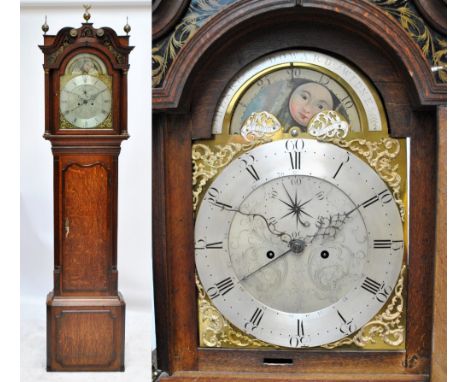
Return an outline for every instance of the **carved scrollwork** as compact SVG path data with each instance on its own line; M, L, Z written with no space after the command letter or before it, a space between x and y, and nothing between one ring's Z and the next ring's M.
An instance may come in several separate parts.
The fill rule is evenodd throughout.
M436 68L435 72L436 78L439 82L447 82L447 41L446 37L431 28L420 14L418 10L415 6L412 1L406 0L369 0L380 7L387 13L399 21L400 25L417 44L421 49L423 53L434 68Z
M63 52L67 46L68 46L73 42L75 38L73 36L64 34L64 37L57 50L56 50L47 56L47 63L50 65L56 62L58 56L60 56Z
M237 0L192 0L187 11L180 22L175 28L173 32L168 36L154 45L152 50L153 64L152 74L153 80L153 87L160 86L172 62L179 51L195 34L201 26L205 24L208 20L223 8Z
M208 20L222 9L236 0L191 0L187 11L172 33L155 43L152 50L153 65L152 74L154 88L160 87L171 64L180 50ZM435 77L440 82L447 82L447 40L445 36L430 28L418 10L410 0L366 0L379 7L389 15L397 20L405 31L418 45L431 64L436 68Z

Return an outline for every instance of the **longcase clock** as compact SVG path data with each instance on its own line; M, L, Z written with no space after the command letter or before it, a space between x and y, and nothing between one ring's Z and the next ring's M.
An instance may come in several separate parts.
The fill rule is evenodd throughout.
M127 130L127 86L128 56L131 50L128 36L119 36L109 27L96 28L89 22L90 14L86 9L84 23L78 28L65 27L55 35L44 35L44 45L40 46L44 54L45 88L45 138L51 142L54 161L54 287L47 297L47 370L54 371L124 370L125 301L118 291L117 252L117 216L118 160L121 142L129 137Z
M194 0L177 3L156 2L153 26L153 132L154 283L158 368L168 374L160 380L179 381L430 381L432 362L434 260L438 255L436 245L437 199L437 136L444 128L446 66L443 36L428 25L418 11L421 2L250 0L205 2ZM417 45L430 34L433 43L431 55Z

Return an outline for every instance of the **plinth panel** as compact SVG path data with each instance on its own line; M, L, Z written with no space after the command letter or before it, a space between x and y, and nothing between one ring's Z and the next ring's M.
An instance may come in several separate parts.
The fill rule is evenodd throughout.
M124 318L125 304L121 296L113 298L80 299L76 298L54 297L50 295L47 303L48 311L48 352L47 368L51 371L64 371L68 370L81 371L113 371L124 370Z

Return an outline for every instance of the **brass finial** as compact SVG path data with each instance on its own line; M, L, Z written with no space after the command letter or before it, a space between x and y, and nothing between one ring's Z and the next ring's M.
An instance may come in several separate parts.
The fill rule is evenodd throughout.
M49 27L47 23L47 16L45 16L45 21L43 25L42 26L42 31L44 32L44 36L46 34L49 29Z
M92 6L88 4L84 4L83 6L85 10L85 14L84 12L83 17L84 18L86 22L88 22L91 16L89 12L89 10L91 7Z
M125 33L126 31L127 36L131 30L131 26L128 23L128 15L126 19L127 21L127 22L123 29L124 29Z

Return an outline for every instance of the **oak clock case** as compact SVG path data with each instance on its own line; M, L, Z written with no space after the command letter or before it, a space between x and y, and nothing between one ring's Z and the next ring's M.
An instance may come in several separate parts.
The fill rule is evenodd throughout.
M45 92L45 138L51 142L54 164L54 287L47 297L47 371L124 371L125 322L125 301L118 289L117 252L117 218L118 158L122 140L128 139L127 126L127 88L128 56L133 47L129 46L129 36L119 36L109 27L95 28L89 21L90 15L86 6L85 21L79 28L64 27L55 35L44 34L44 45L40 46L44 54ZM44 33L49 29L43 26Z
M431 381L433 355L434 259L438 259L436 229L438 132L443 130L446 90L442 72L437 72L443 52L424 51L424 40L439 39L415 13L421 1L395 2L340 0L289 1L285 0L212 2L185 1L178 6L158 1L153 19L153 143L154 273L158 367L174 381L308 380L325 381ZM336 218L336 233L333 237L329 217ZM328 321L319 322L320 312L330 315ZM345 298L354 302L348 311L344 309ZM390 226L381 231L378 224L386 221ZM361 267L360 258L370 260Z
M404 325L393 327L393 341L370 334L379 325L365 325L381 311L385 312L395 300L393 289L402 279L405 239L403 223L405 191L393 189L371 165L353 144L386 140L399 148L400 175L405 176L405 142L388 138L386 117L376 91L361 74L344 61L319 52L290 50L265 57L246 68L231 82L220 101L213 126L214 140L193 142L194 168L209 167L210 153L214 158L222 148L237 144L240 149L222 165L202 189L195 187L196 209L195 236L195 259L199 280L199 319L200 347L302 348L351 346L360 349L401 349L404 345ZM204 146L205 161L195 159ZM365 336L372 337L372 341L355 341ZM213 315L213 308L221 313ZM397 319L404 321L402 313Z

